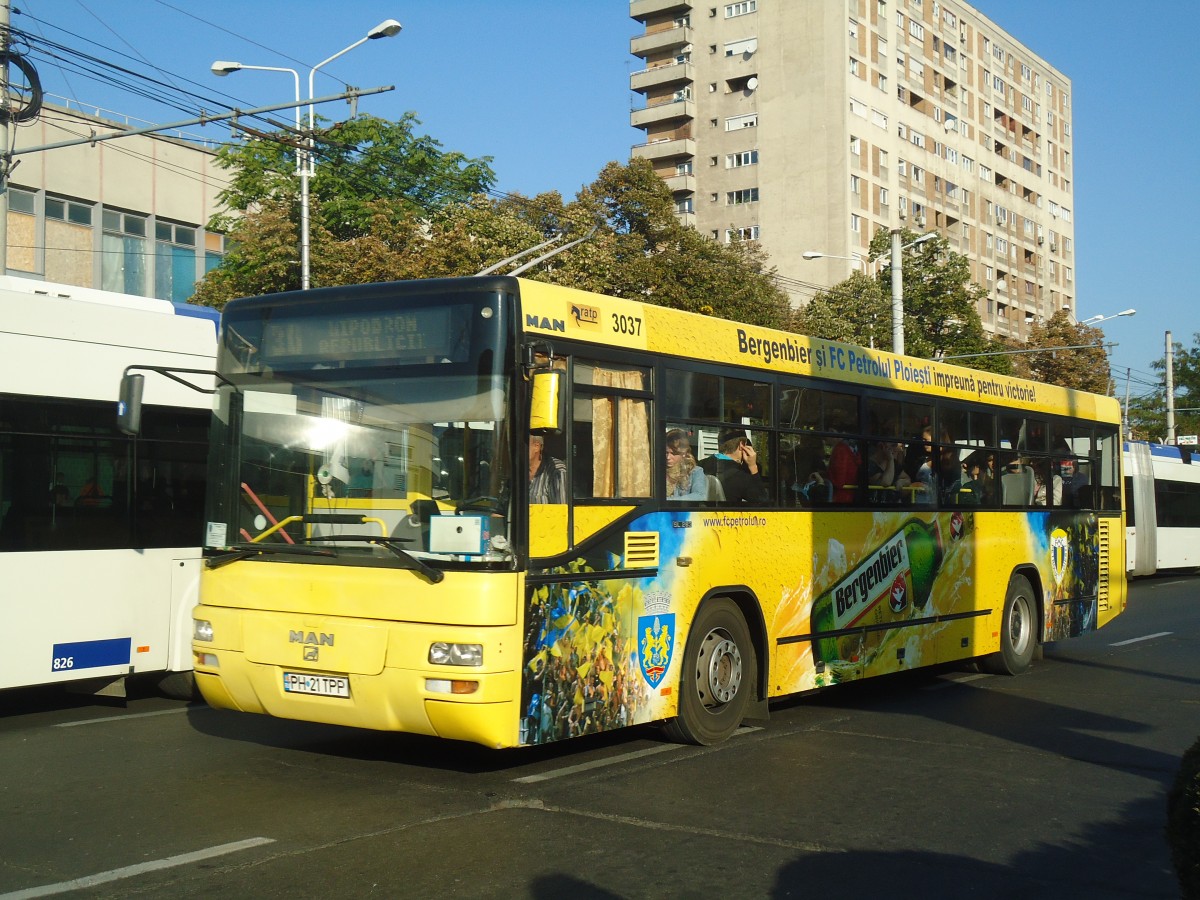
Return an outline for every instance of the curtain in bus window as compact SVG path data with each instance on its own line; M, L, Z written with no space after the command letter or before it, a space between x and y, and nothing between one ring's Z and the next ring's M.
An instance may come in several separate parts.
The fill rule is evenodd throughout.
M620 397L593 397L592 402L594 452L593 493L594 497L649 497L651 476L648 405L644 400ZM594 385L640 390L645 388L642 371L620 371L595 368L593 379Z

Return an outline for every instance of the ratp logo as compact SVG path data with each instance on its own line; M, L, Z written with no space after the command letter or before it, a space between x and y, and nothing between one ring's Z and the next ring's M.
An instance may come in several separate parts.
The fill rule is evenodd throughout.
M638 622L638 629L643 635L639 643L639 664L645 680L653 687L657 687L663 679L670 664L674 649L675 614L658 614L650 616L640 616Z
M572 304L570 308L570 315L577 326L594 330L600 328L600 311L598 308L581 304Z

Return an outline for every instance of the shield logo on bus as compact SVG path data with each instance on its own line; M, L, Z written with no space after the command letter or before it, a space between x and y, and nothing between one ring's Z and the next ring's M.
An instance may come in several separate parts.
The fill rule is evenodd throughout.
M651 687L657 687L663 679L670 664L673 653L675 634L675 614L663 614L638 617L639 645L639 664L644 677Z
M1069 536L1062 528L1057 528L1052 531L1050 539L1052 570L1056 584L1061 585L1065 577L1069 558Z

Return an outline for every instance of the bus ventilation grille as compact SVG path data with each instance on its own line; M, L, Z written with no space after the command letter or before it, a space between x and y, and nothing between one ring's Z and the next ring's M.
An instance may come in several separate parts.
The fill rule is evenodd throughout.
M1098 522L1098 610L1102 612L1109 610L1109 590L1108 583L1111 541L1111 519L1101 518Z
M659 534L655 532L626 532L625 537L624 554L625 568L656 568L659 564Z

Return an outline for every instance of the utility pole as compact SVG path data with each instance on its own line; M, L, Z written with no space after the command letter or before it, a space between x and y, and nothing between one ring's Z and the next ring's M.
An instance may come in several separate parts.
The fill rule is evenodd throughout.
M893 353L902 356L905 352L902 260L901 231L898 227L890 231L891 241L891 285Z
M1167 330L1165 340L1166 344L1165 365L1166 420L1166 444L1175 445L1176 438L1175 431L1173 365L1173 350L1172 333Z

